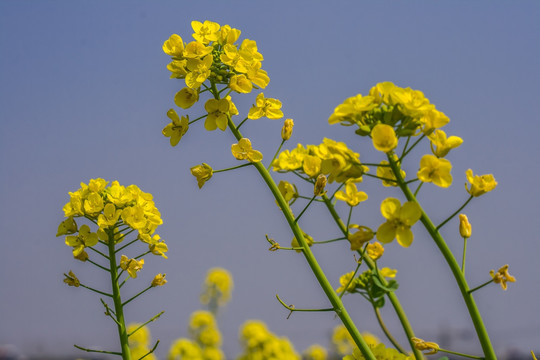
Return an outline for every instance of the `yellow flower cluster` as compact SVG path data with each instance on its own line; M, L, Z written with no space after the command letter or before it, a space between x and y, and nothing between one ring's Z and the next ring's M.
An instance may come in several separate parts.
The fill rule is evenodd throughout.
M208 271L203 287L203 291L200 297L201 304L208 304L214 302L221 306L226 304L230 299L234 284L232 276L226 269L220 268L213 268Z
M362 175L370 169L360 164L359 155L348 148L346 144L342 142L337 142L325 137L320 145L308 145L305 147L299 143L292 151L286 150L282 151L272 164L274 171L286 172L289 171L298 171L307 175L312 178L316 178L320 174L325 174L328 178L328 182L358 182L362 181Z
M117 180L106 186L110 183L100 178L90 180L88 184L82 183L80 188L74 192L69 192L70 200L63 208L64 214L67 219L62 222L58 228L57 236L67 235L65 241L66 245L73 247L73 254L76 259L84 261L89 258L85 248L95 246L99 240L107 242L114 238L115 243L122 242L124 235L119 229L124 226L124 230L129 228L138 232L138 238L149 245L149 250L154 254L167 258L164 254L168 249L166 245L155 232L156 228L163 223L160 213L156 207L151 194L143 192L136 185L122 186ZM79 227L74 219L78 217L83 217L98 225L97 232L92 232L89 226L85 224Z
M329 124L358 125L356 133L362 136L373 135L372 131L379 124L384 124L394 130L397 137L418 135L422 133L429 135L435 130L446 125L449 121L448 117L436 109L435 105L431 104L421 91L399 87L390 82L383 82L374 86L366 97L360 94L349 98L336 107L329 119ZM397 138L395 144L391 141L381 143L379 148L375 140L379 135L374 137L374 145L378 150L387 152L397 145ZM389 140L394 139L388 128L379 128L380 136Z
M327 350L322 346L317 344L313 344L304 351L303 355L303 359L308 360L326 360L328 357Z
M243 348L243 352L236 360L274 359L301 360L300 355L296 353L293 346L287 338L277 336L267 329L266 325L260 321L253 320L245 322L240 330L240 340Z

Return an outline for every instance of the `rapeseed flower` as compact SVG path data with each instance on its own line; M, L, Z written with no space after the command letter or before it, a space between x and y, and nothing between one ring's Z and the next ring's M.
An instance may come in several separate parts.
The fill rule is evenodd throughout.
M197 89L193 89L188 87L184 87L184 88L175 94L174 100L175 104L181 108L186 109L187 109L194 105L199 99L199 93Z
M243 74L239 74L241 75L233 75L230 79L229 86L232 90L237 92L240 93L250 93L252 90L253 86L251 81Z
M184 43L182 39L179 35L175 34L173 34L164 42L163 46L163 50L166 54L171 56L174 57L180 57L183 55L184 49Z
M191 167L191 174L196 177L199 189L200 188L202 188L206 181L207 181L211 178L213 174L213 170L208 164L204 163L200 164L202 165L198 165Z
M166 274L160 274L162 273L158 274L157 274L152 281L151 284L152 287L162 286L167 283L167 280L165 278Z
M247 160L251 162L260 162L263 157L261 152L252 149L251 141L247 138L241 138L238 143L231 146L231 151L234 157L239 160Z
M64 274L65 278L63 281L70 286L78 287L80 286L80 282L79 280L71 270L70 270L68 274Z
M383 186L388 187L394 186L394 187L398 186L397 180L388 162L384 160L379 163L383 166L377 166L377 176L381 179ZM400 174L403 179L407 176L404 170L400 169ZM393 158L397 163L398 158L396 154L393 154Z
M402 207L399 200L394 198L386 198L381 204L381 214L388 220L379 226L376 235L378 240L383 243L391 243L396 237L399 244L404 247L409 247L413 240L414 236L410 228L419 220L422 214L421 208L416 202L410 201L403 204Z
M384 248L380 243L376 242L367 245L366 250L367 255L373 260L377 260L382 256L384 252Z
M423 182L431 182L439 187L446 188L450 186L452 182L452 176L450 173L452 165L448 160L431 155L424 155L421 159L420 164L420 168L417 174L419 180Z
M85 224L79 228L78 235L72 236L66 236L65 243L69 246L73 247L73 256L76 257L80 256L84 251L85 247L92 247L98 243L98 238L97 233L92 233L90 227Z
M223 268L213 268L208 271L203 287L203 291L200 297L200 299L203 304L207 304L215 300L219 305L225 305L230 300L232 291L234 287L234 283L233 278L229 271Z
M459 221L460 219L459 229L460 235L464 238L469 238L471 235L472 231L472 227L468 220L467 216L464 214L459 214Z
M490 271L490 274L493 279L493 282L500 284L503 290L507 290L507 282L514 282L516 281L515 277L509 274L508 272L509 264L508 266L507 264L502 267L496 272L493 270Z
M283 141L289 140L292 134L294 125L293 119L286 119L284 122L281 132L281 136Z
M429 135L431 149L433 154L439 158L445 157L449 152L452 149L459 147L463 142L463 141L460 137L454 136L447 137L445 132L441 130L436 130Z
M279 119L283 117L283 113L281 110L282 104L279 100L270 98L265 98L263 93L260 93L256 98L256 102L250 109L248 115L248 119L258 119L262 117L266 117L270 119Z
M206 120L204 125L206 130L212 131L218 128L223 131L225 131L227 127L228 119L230 108L230 102L226 99L209 99L205 104L205 108L208 113Z
M128 272L129 276L133 278L137 278L137 272L141 270L144 264L144 259L139 260L133 259L129 259L127 256L123 255L121 257L120 264L120 268Z
M348 205L352 207L357 206L361 202L368 200L368 196L364 191L359 191L354 183L350 182L345 185L346 187L345 192L339 190L335 195L336 199L341 200L347 202Z
M357 229L356 233L351 233L347 236L350 243L350 249L353 251L361 249L364 244L372 239L373 239L374 235L373 231L369 227L353 224L348 227L350 228Z
M172 122L167 125L162 131L162 133L165 137L169 137L171 146L176 146L179 142L183 136L188 130L189 126L189 120L188 116L179 118L179 117L175 110L171 109L167 113L167 115Z
M387 153L391 151L398 146L398 139L393 128L389 125L383 124L378 124L371 130L371 135L374 147L379 151Z
M415 337L411 338L411 339L414 344L415 349L422 351L427 350L429 351L423 354L427 355L431 355L437 353L439 350L439 345L433 342L427 342L421 339Z
M328 356L327 351L323 346L317 344L313 344L305 350L303 354L303 358L306 360L326 360Z
M192 21L191 25L194 31L193 38L199 42L203 44L207 44L213 41L218 41L219 35L220 25L214 22L205 19L204 23L197 21Z
M468 193L473 196L476 197L480 196L496 188L497 184L492 174L482 175L473 175L473 171L469 168L466 172L467 179L471 185L469 189L466 183L465 187Z

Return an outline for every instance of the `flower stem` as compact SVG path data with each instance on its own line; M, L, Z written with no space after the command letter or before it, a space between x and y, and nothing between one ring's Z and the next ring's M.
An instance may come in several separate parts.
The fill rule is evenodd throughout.
M484 357L482 357L471 355L466 354L458 352L456 352L440 348L439 347L438 351L447 353L456 355L473 359L484 359Z
M402 325L403 329L406 334L416 359L421 360L424 358L421 352L415 348L411 338L415 337L414 332L402 307L397 297L394 292L387 293L387 294L387 295ZM341 231L345 236L347 233L347 228L337 213L333 205L328 197L324 194L323 199L331 215ZM370 269L376 271L376 263L368 256L364 256L363 259ZM387 285L387 280L383 277L379 275L379 279L383 285Z
M402 348L402 347L396 340L392 335L386 326L382 318L379 308L375 306L372 301L373 308L379 325L385 334L388 339L393 345L397 350L403 354L407 354L407 351Z
M251 165L253 164L250 162L248 162L240 165L228 168L219 170L213 170L213 173L217 173L224 172L228 171L233 170L244 167Z
M457 210L444 221L436 227L437 232L442 226L443 226L460 212L472 199L474 197L471 195L465 203Z
M463 250L462 265L461 269L463 274L465 274L465 265L466 259L467 241L468 237L464 237L464 246Z
M123 360L131 360L131 355L128 343L128 337L124 318L122 301L120 294L120 287L118 281L118 271L116 261L115 251L114 232L110 230L108 232L109 241L108 242L110 267L111 282L113 293L113 300L115 308L118 332L121 346L121 354Z
M468 290L468 292L469 294L484 287L485 286L493 282L495 280L493 279L490 280L472 289Z
M269 171L272 164L276 158L280 151L282 147L286 140L282 140L278 148L269 164L268 163L267 170Z
M424 211L419 204L422 214L420 219L426 229L433 239L447 262L455 278L467 307L485 356L489 360L495 360L496 356L487 332L477 306L469 290L467 282L453 254L429 217ZM387 154L388 160L401 189L408 201L418 202L412 193L402 177L399 169L391 154ZM457 210L447 221L459 212ZM469 199L462 207L462 208L468 203ZM445 220L439 227L445 224Z

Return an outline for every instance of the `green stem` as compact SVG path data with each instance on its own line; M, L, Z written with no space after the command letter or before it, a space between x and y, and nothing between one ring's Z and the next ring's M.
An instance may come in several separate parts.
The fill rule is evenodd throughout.
M137 360L141 360L143 359L154 352L158 345L159 345L160 341L161 340L157 340L155 344L152 349L143 356Z
M494 281L494 279L492 279L472 289L468 290L468 292L469 294L482 288L487 285L488 285Z
M108 234L109 239L108 243L110 266L111 282L113 293L113 300L115 308L118 332L122 351L121 354L123 360L131 360L131 355L128 343L128 337L124 318L123 307L120 292L120 287L118 281L118 273L115 252L114 231L109 229Z
M92 247L85 247L99 254L105 258L105 259L109 260L109 257L98 250Z
M353 322L339 297L334 290L313 254L304 237L303 232L298 225L286 202L270 174L263 164L259 162L253 164L273 194L299 244L304 248L303 253L309 265L323 290L331 303L334 310L349 332L359 349L367 360L376 360L376 359ZM238 141L243 137L229 117L228 124L231 131ZM214 93L215 98L217 93Z
M295 223L297 223L300 218L308 208L314 200L315 199L317 195L314 195L310 200L308 203L297 217L296 216Z
M467 239L468 238L464 237L464 246L463 250L462 265L461 269L463 274L465 274L465 267L466 257L467 243Z
M419 191L424 183L425 182L420 182L420 183L414 193L415 198L416 197Z
M402 163L403 160L406 155L426 136L424 133L409 149L402 154L398 161L398 162Z
M272 164L276 158L280 151L282 147L286 140L282 140L278 148L269 164L268 163L267 170L269 171Z
M299 198L308 200L318 202L325 202L319 199L315 199L305 196L298 195L297 197Z
M161 311L161 312L157 314L150 319L144 323L140 325L135 329L128 334L128 337L131 336L140 329L151 322L152 322L158 319L164 312L165 311Z
M85 260L92 264L99 268L100 268L108 272L110 272L108 271L110 270L105 267L89 259Z
M420 206L422 214L420 219L424 226L431 236L447 262L455 278L469 312L471 319L473 323L486 358L489 360L495 360L496 356L487 332L477 306L472 296L469 292L468 284L455 258L441 235L421 206ZM408 201L413 201L418 202L402 178L398 167L391 154L387 154L388 160L401 189ZM445 224L443 223L439 227Z
M341 238L330 239L332 240L318 241L314 241L313 244L321 244L330 243L338 241L347 240L347 237L339 237Z
M373 308L379 325L385 334L388 339L398 351L402 353L407 355L407 351L402 348L402 347L396 340L392 335L386 326L382 318L379 308L376 307L372 301Z
M442 226L443 226L460 212L472 199L474 197L471 195L465 203L457 210L444 221L436 227L437 232Z
M228 168L219 170L213 170L213 173L217 173L224 172L237 169L240 168L252 165L253 164L249 162L240 165Z
M83 351L96 353L100 353L118 355L122 355L122 353L109 351L99 350L95 350L86 348L76 345L73 346Z
M387 295L400 321L408 339L412 350L417 360L422 360L423 356L421 352L415 348L411 338L415 337L414 332L404 311L397 297L394 292L387 293L387 294ZM323 199L331 215L343 234L347 235L347 228L337 213L329 198L323 195ZM364 256L363 258L365 262L372 271L377 271L376 263L368 256ZM388 283L384 277L379 276L379 279L383 285L387 285Z
M439 347L438 351L447 353L456 355L473 359L484 359L484 357L482 357L466 354L458 352L456 352L440 348Z
M99 290L92 288L81 283L80 282L80 286L97 293L105 296L112 297L114 296L108 293L103 292Z
M117 253L130 245L138 241L140 239L135 239L133 240L121 247L115 250L115 253Z
M126 306L129 303L147 291L151 288L152 288L152 285L149 286L143 290L126 301L122 303L122 307Z
M384 181L395 183L397 184L396 180L394 179L387 178L376 176L378 175L374 175L367 173L365 173L362 175L378 179Z

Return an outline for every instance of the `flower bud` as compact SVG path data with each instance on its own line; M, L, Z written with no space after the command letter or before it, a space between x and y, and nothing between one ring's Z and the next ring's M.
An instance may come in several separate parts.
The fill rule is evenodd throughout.
M325 175L324 174L320 174L317 178L314 188L314 195L318 196L323 194L325 187L327 183L327 179Z
M460 235L465 238L469 238L471 235L472 229L471 225L468 220L467 216L464 214L459 214L460 223L459 227Z
M157 274L152 281L151 284L152 287L163 286L167 281L165 278L166 274L162 274L160 273L161 274Z
M289 140L292 134L294 123L292 119L286 119L284 122L284 124L281 131L281 136L283 140Z

